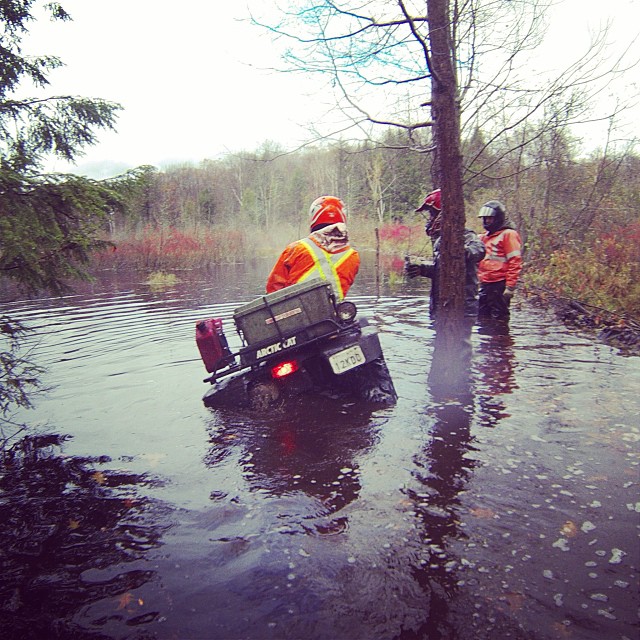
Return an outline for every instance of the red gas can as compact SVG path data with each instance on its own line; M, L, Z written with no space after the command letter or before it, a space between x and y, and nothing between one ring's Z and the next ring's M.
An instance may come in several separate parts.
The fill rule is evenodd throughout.
M222 320L218 318L212 318L196 322L196 342L207 371L212 373L219 369L223 368L233 361L233 357L229 349L222 327Z

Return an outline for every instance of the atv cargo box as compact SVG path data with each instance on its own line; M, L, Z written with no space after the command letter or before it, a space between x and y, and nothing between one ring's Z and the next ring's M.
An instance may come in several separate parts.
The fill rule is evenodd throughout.
M327 281L312 279L263 296L239 308L234 311L234 321L247 346L275 341L303 332L307 341L330 333L338 328L334 294L331 286Z

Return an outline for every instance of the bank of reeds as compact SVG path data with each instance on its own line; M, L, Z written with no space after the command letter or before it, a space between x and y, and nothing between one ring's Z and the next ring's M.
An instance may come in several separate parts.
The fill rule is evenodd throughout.
M128 233L117 233L105 238L112 244L109 248L95 253L92 257L92 268L96 270L109 269L113 270L150 272L159 271L175 271L209 267L216 264L238 262L244 259L247 249L247 241L245 233L238 229L201 229L195 230L171 228L158 228L146 227L141 230Z
M116 233L106 238L111 244L111 248L95 253L92 259L92 268L96 270L113 270L151 272L167 272L207 268L214 265L243 262L250 258L258 256L271 256L275 258L286 245L304 235L305 231L285 225L270 231L259 231L254 228L241 228L219 227L188 229L148 227L128 233ZM384 225L377 230L373 224L354 224L350 232L353 244L360 250L379 251L389 264L389 257L398 257L399 261L392 260L393 269L401 268L403 256L407 253L415 253L425 249L424 234L421 226Z
M201 269L220 264L239 263L258 256L275 258L286 245L305 234L305 229L284 225L270 231L247 227L219 227L188 229L148 227L128 234L116 234L108 239L113 243L113 248L94 254L93 269L134 270L146 273L158 272L169 273L192 269ZM589 244L569 244L545 255L545 259L526 264L523 280L537 290L572 299L637 318L640 311L640 224L636 223L614 232L594 234ZM421 223L411 225L389 224L378 226L371 222L355 221L349 224L352 242L361 252L376 251L381 270L390 276L401 274L405 254L430 256L431 247Z

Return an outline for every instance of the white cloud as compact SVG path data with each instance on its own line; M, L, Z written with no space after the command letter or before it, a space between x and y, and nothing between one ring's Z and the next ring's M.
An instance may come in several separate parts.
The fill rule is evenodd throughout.
M268 139L287 145L299 143L306 134L301 124L314 107L300 78L267 70L278 63L278 58L266 34L248 23L244 4L187 0L179 4L149 0L64 0L63 5L74 21L65 23L41 20L31 26L26 48L32 53L57 55L67 66L51 73L48 94L69 94L104 98L122 105L116 132L101 132L99 145L89 149L79 165L109 160L131 166L210 158L230 150L254 149ZM68 170L66 163L56 162L55 170Z

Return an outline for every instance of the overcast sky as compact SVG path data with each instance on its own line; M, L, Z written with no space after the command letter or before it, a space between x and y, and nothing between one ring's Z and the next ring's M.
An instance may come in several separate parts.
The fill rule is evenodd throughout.
M313 96L318 81L306 80L297 74L270 73L264 69L278 65L277 53L264 32L248 24L246 3L241 0L183 0L178 4L161 0L61 0L74 21L68 23L40 21L29 26L28 52L60 56L66 67L52 72L47 94L69 94L101 98L120 103L124 108L118 119L117 133L101 132L99 144L89 149L75 168L60 161L50 168L102 176L101 169L109 174L144 164L162 167L173 163L219 157L228 152L257 149L267 139L291 148L308 137L305 124L319 117L318 99ZM613 22L612 37L620 43L629 41L640 29L640 0L558 0L557 14L551 25L549 49L556 58L570 57L573 51L582 52L589 41L589 33L610 18ZM252 6L274 7L274 0L250 0ZM640 69L633 74L640 79Z

